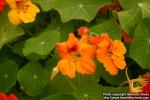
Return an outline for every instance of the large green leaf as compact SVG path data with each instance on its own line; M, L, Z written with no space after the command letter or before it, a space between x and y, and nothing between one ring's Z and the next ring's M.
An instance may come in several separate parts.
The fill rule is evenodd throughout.
M22 89L29 95L32 96L39 95L47 84L49 79L48 73L46 71L38 62L29 62L29 63L25 65L21 70L20 68L18 75L18 79Z
M63 22L66 22L72 19L81 19L85 20L89 22L96 16L96 14L100 7L102 7L104 4L109 3L109 0L67 0L61 1L63 0L57 0L57 4L56 4L55 8L60 14L61 18Z
M54 30L50 31L46 30L47 31L42 32L39 36L28 39L25 43L25 45L23 49L23 54L29 58L29 59L34 60L40 59L44 57L45 56L47 56L54 47L55 47L56 43L60 41L60 34L59 32Z
M9 60L4 60L6 61L0 62L0 90L5 91L5 92L9 90L12 86L14 86L17 80L18 65L13 61Z
M10 42L14 41L19 37L25 34L24 33L24 32L22 28L18 26L15 26L9 22L8 17L7 13L8 15L8 10L6 7L6 10L1 14L0 15L0 48L2 48L2 46Z
M106 20L106 21L94 26L90 28L92 32L98 33L99 34L108 33L109 34L111 38L116 39L120 39L121 38L121 34L119 29L116 23L115 24L115 20L111 19L110 20Z
M33 2L41 6L44 11L47 11L52 9L52 7L53 9L56 3L56 0L32 0Z
M150 19L145 19L144 21L140 23L136 29L135 33L134 34L133 43L131 44L130 51L130 57L134 59L141 67L146 68L150 67L150 61L149 63L150 55L150 27L149 29L150 23Z

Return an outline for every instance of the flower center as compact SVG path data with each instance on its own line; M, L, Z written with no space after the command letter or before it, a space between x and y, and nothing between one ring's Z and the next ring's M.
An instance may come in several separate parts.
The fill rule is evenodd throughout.
M108 56L111 57L113 56L113 54L111 50L112 49L108 49Z
M81 57L81 54L77 53L76 53L73 55L77 58Z
M75 44L71 49L71 51L76 51L77 50L77 46Z
M68 51L69 52L76 52L77 50L77 45L75 45L71 47Z
M71 53L72 57L75 59L81 57L81 55L78 51L77 53L78 46L76 45L75 45L68 49L68 52Z

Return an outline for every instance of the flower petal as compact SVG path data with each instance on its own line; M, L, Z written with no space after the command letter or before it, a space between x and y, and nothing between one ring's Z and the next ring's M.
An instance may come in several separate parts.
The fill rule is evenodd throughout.
M68 75L70 78L74 78L75 76L76 69L75 62L73 60L67 59L63 59L59 61L57 65L57 66L62 74L64 75Z
M89 35L85 35L81 37L80 42L80 43L84 43L82 42L86 43L89 42L90 36Z
M33 22L35 19L37 13L40 12L40 9L34 4L29 0L21 0L17 2L16 0L7 0L7 1L9 5L12 10L11 10L9 16L10 22L11 22L16 25L23 23L21 22L26 23ZM13 12L15 11L16 13L15 15L14 13L12 14L11 11Z
M104 34L101 36L100 35L100 39L99 37L100 41L98 45L98 47L103 48L108 48L110 45L111 47L112 41L109 37L107 33L106 33Z
M93 74L95 71L96 66L93 60L91 60L93 59L87 56L83 56L85 57L81 57L80 60L79 58L77 62L80 66L77 67L77 71L80 73L85 74Z
M19 15L20 15L20 20L21 18L22 22L27 23L33 22L35 19L36 14L28 12L21 11Z
M104 64L102 65L106 68L106 72L107 71L112 75L116 75L118 72L118 70L116 66L113 61L109 55L109 53L108 53L106 48L102 48L104 49L99 49L98 48L96 57L98 60L99 61L102 63Z
M126 50L126 49L123 43L119 40L114 40L113 45L112 51L114 55L121 56L123 56L125 54Z
M66 42L62 42L64 43L57 43L56 48L56 49L58 53L61 58L68 58L68 60L71 56L72 55L68 52L68 48Z
M78 46L79 41L78 40L74 35L73 33L70 33L67 41L67 47L70 49L76 49L73 51L76 51Z
M107 54L107 49L105 48L98 48L96 52L96 58L102 63L106 60L105 57L106 59L108 55Z
M19 11L17 10L12 10L10 11L9 11L8 15L10 22L14 24L15 25L21 24L23 22L20 20Z
M28 0L25 5L28 5L28 9L27 9L30 13L35 14L40 12L40 9L34 4L30 1Z
M7 2L11 9L16 9L17 8L16 1L17 0L7 0Z
M106 69L106 71L107 71L112 75L117 75L119 70L118 69L111 58L107 57L104 59L106 59L103 64Z
M126 67L126 63L124 59L124 56L121 57L114 55L113 54L112 58L115 64L118 68L122 70Z
M87 43L80 43L79 50L79 51L81 54L82 55L88 56L92 58L94 57L96 52L97 47L98 46Z

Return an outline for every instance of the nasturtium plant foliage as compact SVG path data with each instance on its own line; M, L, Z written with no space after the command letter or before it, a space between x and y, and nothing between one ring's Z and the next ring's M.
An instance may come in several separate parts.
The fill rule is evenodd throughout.
M118 98L123 93L150 93L150 18L150 0L0 0L0 100L101 100L105 99L107 93L107 100L112 100L114 95L108 96L108 94L118 94Z

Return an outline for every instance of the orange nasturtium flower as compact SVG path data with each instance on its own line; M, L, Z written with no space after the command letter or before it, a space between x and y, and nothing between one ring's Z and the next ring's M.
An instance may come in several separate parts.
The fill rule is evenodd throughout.
M8 3L11 9L8 14L8 15L10 22L14 24L15 25L17 25L23 23L29 23L34 21L37 13L40 12L40 9L34 4L29 0L7 0Z
M57 42L56 48L58 52L58 53L62 59L58 62L57 66L60 71L63 75L67 75L71 78L74 78L76 73L77 72L83 74L83 75L88 74L93 74L95 72L95 68L96 66L93 60L94 55L95 57L96 46L88 43L88 40L86 36L84 36L79 40L75 37L73 33L70 33L67 41L66 42L58 43Z
M124 45L120 40L116 40L112 41L109 37L108 34L104 33L106 34L103 34L100 38L100 42L98 44L98 48L96 54L97 59L103 64L106 69L106 71L107 71L112 75L117 75L120 68L121 70L125 68L126 64L124 59L124 55L126 51L126 49Z

